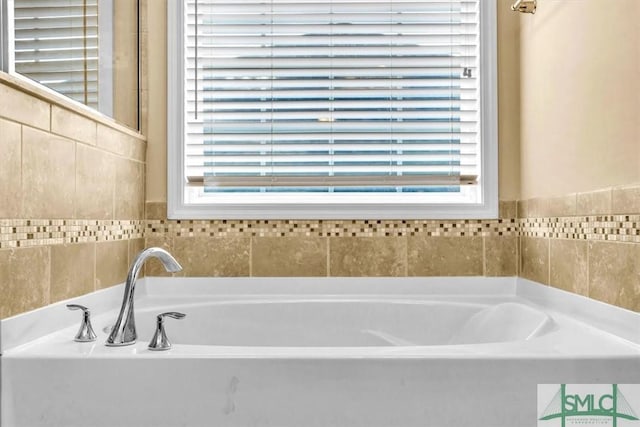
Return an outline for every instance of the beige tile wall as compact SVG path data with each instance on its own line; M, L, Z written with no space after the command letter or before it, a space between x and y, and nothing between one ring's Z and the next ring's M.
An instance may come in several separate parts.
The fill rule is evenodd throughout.
M166 220L166 203L147 203L146 246L158 245L172 251L185 268L181 275L194 276L331 276L338 277L361 276L519 276L640 312L640 186L626 186L558 197L533 199L516 202L501 202L499 220L395 221L254 221L240 220L214 221ZM146 272L151 275L164 275L160 266L154 263Z
M0 318L6 317L122 282L131 259L144 245L143 233L145 141L139 134L93 114L74 107L63 101L59 104L37 92L31 92L13 77L0 72Z
M539 1L537 14L520 16L519 41L519 109L520 181L519 190L521 223L522 275L554 286L638 311L640 307L640 184L640 89L640 82L637 78L640 61L640 2L633 0L606 2L599 0L576 0L572 2ZM611 64L615 64L615 78L611 79Z
M503 218L495 220L407 220L403 221L375 220L312 220L308 221L286 220L166 220L166 203L149 201L146 206L147 217L145 234L147 246L161 246L171 251L183 265L184 271L179 275L196 276L325 276L341 277L364 276L406 276L471 275L511 276L517 274L518 260L518 228L515 202L501 202L500 210ZM160 265L153 262L146 271L150 275L164 275Z
M521 276L562 289L636 311L640 311L640 185L630 185L559 197L530 199L517 203L520 216Z

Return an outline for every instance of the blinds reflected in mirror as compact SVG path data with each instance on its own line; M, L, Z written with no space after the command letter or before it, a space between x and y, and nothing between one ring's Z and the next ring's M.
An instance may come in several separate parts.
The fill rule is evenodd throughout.
M98 0L14 0L15 50L15 71L47 86L54 90L95 109L99 108L99 57Z
M405 0L249 1L187 0L185 21L186 180L206 187L206 191L368 192L457 191L459 184L475 183L479 174L479 135L478 88L479 0Z

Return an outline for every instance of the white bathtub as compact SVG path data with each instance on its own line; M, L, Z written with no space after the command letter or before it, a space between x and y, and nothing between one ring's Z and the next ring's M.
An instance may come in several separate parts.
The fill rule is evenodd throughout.
M73 300L92 307L98 342L86 344L72 342L80 316L58 304L2 322L2 426L272 426L537 426L536 387L544 383L640 383L640 315L520 279L508 278L316 279L148 279L138 283L136 307L139 342L133 346L117 348L104 346L105 328L113 323L122 296L120 287ZM179 310L188 316L183 320L166 319L166 330L175 347L165 353L146 350L158 312Z

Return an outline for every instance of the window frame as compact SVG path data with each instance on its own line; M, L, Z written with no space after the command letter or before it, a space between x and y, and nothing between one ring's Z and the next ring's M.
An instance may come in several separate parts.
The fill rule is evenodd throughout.
M480 28L480 99L480 128L481 203L404 203L400 204L380 203L313 203L303 204L251 203L251 193L244 194L249 200L245 203L217 205L213 204L185 204L185 153L183 139L186 116L184 109L184 72L183 68L184 40L183 14L185 1L173 1L168 3L167 14L167 215L169 219L489 219L498 217L498 153L497 98L497 29L496 2L481 0L479 4Z
M0 0L0 70L9 73L13 73L14 54L11 45L13 26L13 3L9 0Z

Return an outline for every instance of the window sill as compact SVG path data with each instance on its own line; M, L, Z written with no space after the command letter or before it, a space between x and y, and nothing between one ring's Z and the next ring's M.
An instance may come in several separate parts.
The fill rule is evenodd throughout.
M452 204L426 205L420 204L401 204L391 205L369 204L324 204L320 206L307 205L287 206L271 204L230 204L214 206L208 205L177 205L169 202L168 209L168 218L176 220L181 219L201 220L218 219L308 219L356 219L363 220L368 219L393 220L438 219L494 219L498 217L498 205L497 200L493 203L468 205Z

